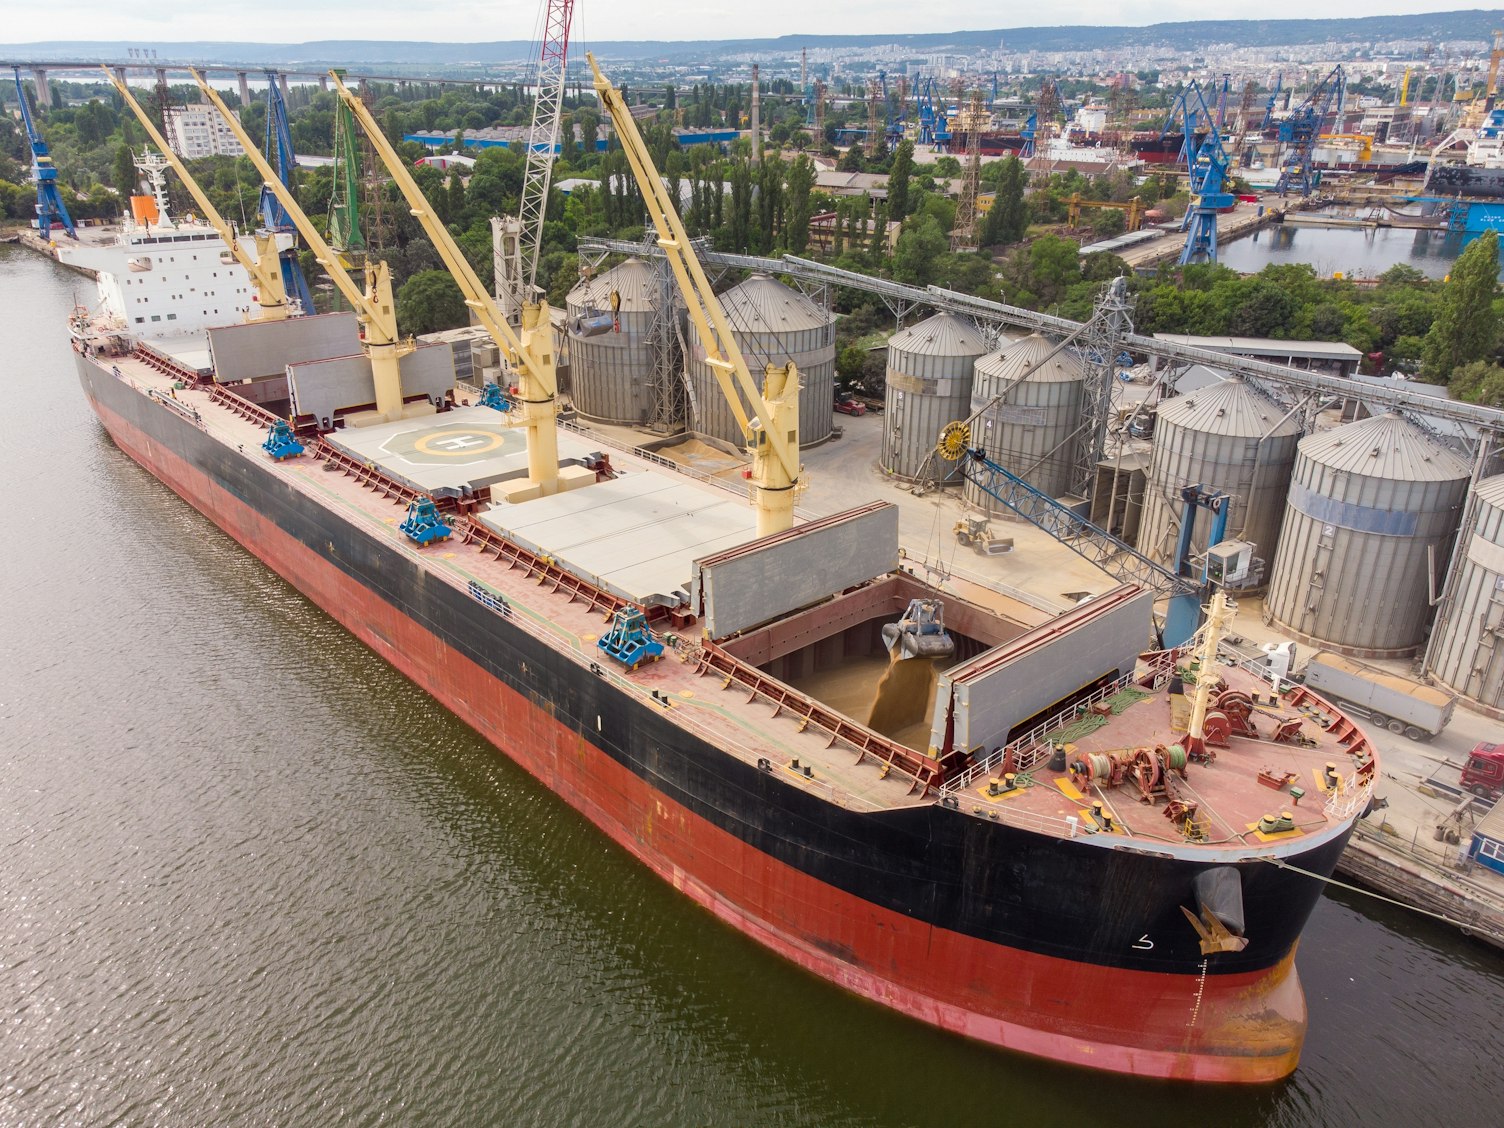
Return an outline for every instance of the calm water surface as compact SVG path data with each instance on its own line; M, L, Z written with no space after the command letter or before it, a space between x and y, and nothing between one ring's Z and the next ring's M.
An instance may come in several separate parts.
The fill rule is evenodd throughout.
M1394 265L1404 263L1432 278L1443 278L1471 238L1454 233L1396 228L1369 230L1314 227L1286 224L1262 228L1250 235L1222 245L1219 250L1219 263L1242 273L1255 273L1270 264L1306 263L1313 266L1319 276L1328 277L1338 271L1349 277L1376 277Z
M5 331L0 469L9 501L0 553L0 1125L750 1125L799 1126L1496 1124L1504 1087L1495 1049L1504 960L1426 922L1355 897L1323 900L1299 953L1312 1019L1302 1070L1289 1083L1253 1091L1203 1090L1098 1077L973 1046L877 1009L790 968L679 898L122 455L102 432L78 390L61 322L84 282L26 251L0 247L0 325Z

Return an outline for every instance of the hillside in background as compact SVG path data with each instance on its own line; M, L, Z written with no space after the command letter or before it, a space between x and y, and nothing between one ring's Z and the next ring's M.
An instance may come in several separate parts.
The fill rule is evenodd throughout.
M1488 40L1501 18L1499 11L1475 10L1436 13L1307 20L1217 20L1165 23L1141 27L1062 26L960 31L907 35L790 35L765 39L678 41L601 41L585 44L604 58L685 60L743 52L783 53L808 48L858 48L895 44L925 52L996 48L1001 40L1012 51L1073 51L1163 45L1189 49L1225 44L1274 47L1324 43L1357 44L1408 39L1432 41ZM0 46L0 53L19 60L127 58L127 48L155 47L162 60L282 65L347 64L448 65L510 61L532 56L534 44L520 40L464 43L327 40L298 44L212 42L47 41Z

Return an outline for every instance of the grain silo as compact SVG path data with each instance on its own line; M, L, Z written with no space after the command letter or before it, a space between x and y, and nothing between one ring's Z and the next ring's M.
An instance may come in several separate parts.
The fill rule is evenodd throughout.
M1451 597L1438 613L1430 670L1441 684L1491 710L1504 711L1504 475L1496 475L1481 482L1473 491L1473 513L1458 542L1457 575Z
M1439 586L1470 474L1466 462L1408 421L1393 412L1310 436L1299 443L1265 611L1278 624L1302 639L1359 656L1404 656L1421 643L1430 614L1428 577L1433 565Z
M628 259L598 276L582 282L567 295L567 325L574 407L583 417L596 422L633 425L646 421L652 414L654 354L650 337L656 298L654 270L639 259ZM613 328L611 324L613 294L620 298Z
M1083 371L1078 356L1068 348L1057 350L1055 344L1037 333L1007 344L976 361L970 411L980 413L972 426L973 444L983 447L992 460L1053 498L1070 492L1077 436L1082 426ZM1003 507L968 479L963 490L967 502L988 512L1000 512Z
M1161 403L1157 408L1152 455L1146 478L1145 504L1138 546L1143 553L1172 568L1185 504L1179 499L1182 487L1195 485L1230 496L1226 538L1254 542L1257 556L1268 563L1274 558L1301 427L1296 415L1253 389L1243 380L1233 377ZM1200 554L1207 549L1213 514L1198 508L1191 552Z
M720 296L720 303L755 383L760 387L767 364L782 366L792 361L798 368L800 383L799 435L801 447L827 440L833 429L835 354L834 319L807 297L765 274L755 274ZM741 446L745 440L717 381L704 361L704 350L694 341L687 364L693 407L694 429L700 433Z
M944 311L893 335L888 346L882 467L890 473L909 479L918 477L946 424L969 417L975 360L989 350L983 334L968 320ZM954 471L954 464L946 463L946 470Z

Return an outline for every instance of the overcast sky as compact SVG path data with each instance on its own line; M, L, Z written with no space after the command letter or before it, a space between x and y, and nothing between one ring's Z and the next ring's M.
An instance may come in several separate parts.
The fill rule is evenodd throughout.
M412 0L209 0L68 0L50 5L30 0L0 0L0 42L16 43L49 40L124 40L145 45L187 40L290 42L330 39L386 39L454 42L536 39L542 0L507 0L416 3ZM611 5L579 0L575 10L575 34L583 42L617 39L715 39L809 33L912 33L1064 23L1083 25L1134 25L1206 18L1216 9L1200 0L1071 0L1070 4L1046 5L1009 0L996 4L942 0L830 0L820 5L801 0L616 0ZM1249 8L1225 7L1221 18L1307 18L1448 11L1468 6L1455 0L1265 0Z

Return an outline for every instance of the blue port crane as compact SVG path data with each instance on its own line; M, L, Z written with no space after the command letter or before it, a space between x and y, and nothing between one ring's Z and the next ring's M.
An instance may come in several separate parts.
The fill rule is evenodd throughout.
M75 226L60 196L57 178L57 170L50 155L48 147L34 121L21 78L19 67L13 67L15 85L25 130L27 134L32 154L32 178L36 186L35 225L42 238L49 240L53 226L61 226L70 238L77 239Z
M1261 125L1261 131L1270 129L1274 121L1274 113L1277 101L1282 90L1283 72L1278 72L1276 82L1268 98L1264 115Z
M288 115L276 73L269 70L266 74L268 86L267 114L263 152L282 184L291 191L295 159ZM285 292L288 298L299 303L304 314L311 314L314 310L311 292L299 262L296 240L278 254ZM273 191L263 183L261 188L259 209L264 225L270 232L296 234L295 225Z
M1312 170L1312 157L1324 120L1335 109L1340 118L1345 91L1345 73L1341 65L1337 65L1315 86L1305 100L1278 124L1278 138L1282 148L1281 174L1275 189L1283 196L1294 190L1304 197L1319 183L1319 175Z
M1191 201L1182 223L1187 238L1179 259L1180 265L1218 261L1217 214L1234 206L1236 198L1225 191L1230 158L1223 145L1220 129L1199 83L1192 81L1178 92L1161 131L1161 141L1177 127L1183 129L1181 156L1189 176Z

